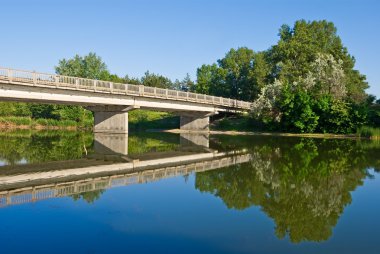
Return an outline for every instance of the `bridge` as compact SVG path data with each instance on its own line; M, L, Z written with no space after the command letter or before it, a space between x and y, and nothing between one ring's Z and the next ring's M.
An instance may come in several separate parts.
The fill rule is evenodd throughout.
M16 168L7 169L7 167L2 167L0 178L0 207L38 201L50 198L64 197L70 195L128 185L133 184L145 183L167 178L190 174L196 172L201 172L230 166L248 162L251 160L251 155L243 151L217 152L204 152L193 154L187 154L155 159L141 160L136 160L128 162L99 165L92 165L85 166L83 161L72 161L52 162L46 170L46 165L20 165ZM66 165L82 165L82 167L76 168L71 168ZM91 164L91 159L85 163Z
M209 117L220 112L230 112L235 113L247 111L251 108L251 103L232 99L188 92L139 85L125 84L66 76L5 68L0 68L0 100L75 105L81 105L94 112L95 121L94 132L101 133L128 133L128 111L136 109L145 109L172 112L180 116L180 129L188 131L209 131Z

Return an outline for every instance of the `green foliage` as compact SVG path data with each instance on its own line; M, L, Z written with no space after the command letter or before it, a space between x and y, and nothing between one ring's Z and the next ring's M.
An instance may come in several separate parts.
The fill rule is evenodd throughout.
M314 132L318 124L318 120L319 118L313 110L313 102L311 97L306 93L302 91L289 91L291 90L286 88L281 101L280 108L282 113L283 113L281 122L285 130L293 132L310 133Z
M195 86L195 91L199 93L203 93L249 101L256 98L261 88L264 87L268 75L269 67L265 60L265 53L257 53L245 47L241 47L236 50L232 49L227 53L225 57L217 61L217 64L207 65L203 65L197 69L197 82Z
M179 117L173 116L172 114L165 112L161 112L145 110L134 110L129 113L129 130L138 130L161 129L171 129L178 128L179 124Z
M278 78L283 82L292 83L297 81L299 77L306 77L308 73L312 70L312 63L317 59L319 54L328 54L332 55L334 59L342 61L342 65L345 76L345 83L349 97L356 102L362 102L366 99L365 89L369 87L365 80L365 76L361 74L357 70L353 69L355 64L355 59L349 54L347 49L343 44L340 38L337 34L337 29L332 22L324 21L326 20L308 22L304 20L295 21L294 27L290 28L287 24L282 26L279 33L280 37L279 42L270 49L268 53L272 70L272 77Z
M27 130L23 131L5 132L0 132L0 160L12 165L16 164L25 159L29 163L37 163L49 161L64 160L69 160L82 158L86 151L88 152L92 151L93 137L92 133L60 131L47 131L39 132Z
M362 137L365 137L373 139L380 140L380 128L375 128L366 126L362 126L364 127L359 128L357 132L358 135Z
M226 117L223 117L222 119L214 121L211 126L211 129L215 130L232 131L251 131L251 124L252 118L247 115L242 114L242 115Z
M0 102L0 116L18 116L22 117L31 116L31 113L27 103L22 103L4 102Z
M180 91L184 91L188 92L189 91L193 91L195 84L191 79L189 74L187 73L184 79L180 81L178 80L175 81L172 86L172 89L178 90Z
M7 117L0 117L0 123L6 125L13 125L11 124L18 125L23 125L30 126L32 123L32 119L29 117L10 116L9 116Z
M107 69L106 65L99 56L94 53L90 52L88 55L84 56L75 55L72 59L64 59L60 60L58 66L55 67L56 73L60 75L79 77L93 79L105 80L109 79L110 75Z
M141 83L146 86L162 88L168 89L172 87L173 85L172 81L169 79L161 75L154 74L147 71L141 79Z
M349 140L321 139L274 138L261 136L249 138L245 137L223 138L221 143L226 146L246 147L252 156L251 161L247 163L211 171L196 173L195 187L202 192L207 192L220 198L228 208L240 210L246 209L252 206L257 206L274 221L276 234L280 239L288 236L291 242L298 243L304 241L326 241L331 237L333 229L346 206L352 202L351 192L361 185L369 173L368 168L379 168L380 164L378 157L380 146L374 142Z

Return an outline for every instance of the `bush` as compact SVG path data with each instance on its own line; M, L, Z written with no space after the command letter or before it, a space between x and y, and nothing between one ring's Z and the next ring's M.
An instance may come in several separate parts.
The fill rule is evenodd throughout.
M373 139L380 139L380 128L375 128L366 126L362 126L364 127L359 128L357 132L357 134L361 137L365 137Z

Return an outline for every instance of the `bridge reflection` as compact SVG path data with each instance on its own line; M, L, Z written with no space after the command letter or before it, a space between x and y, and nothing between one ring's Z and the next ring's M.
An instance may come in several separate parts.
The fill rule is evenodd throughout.
M209 148L209 136L189 134L181 135L180 146L175 151L159 152L151 152L140 154L128 155L128 135L95 135L94 148L95 152L82 159L20 165L6 166L1 167L0 182L0 207L37 201L50 198L61 197L126 185L150 182L172 177L222 168L250 161L251 155L244 150L234 150L226 152L220 152Z

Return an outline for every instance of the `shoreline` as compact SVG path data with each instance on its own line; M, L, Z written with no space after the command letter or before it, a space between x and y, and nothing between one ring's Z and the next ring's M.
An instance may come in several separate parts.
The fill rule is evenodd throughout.
M77 126L49 126L37 124L35 125L26 125L8 124L0 123L0 130L8 131L9 130L63 130L74 131L79 130Z
M319 138L324 138L347 139L367 139L376 140L376 138L362 137L355 134L334 134L312 133L293 133L259 132L236 131L220 131L216 130L204 131L189 131L177 129L170 130L150 130L156 132L161 132L174 133L181 134L179 133L200 134L223 135L232 135L230 136L238 135L261 136L267 136L290 137L298 137Z
M166 130L162 129L148 129L144 132L170 133L181 134L181 133L196 134L219 135L228 135L235 136L239 135L256 136L262 136L285 137L294 137L317 138L347 139L358 139L375 140L379 140L380 137L369 137L359 136L356 134L343 134L303 133L267 132L236 131L223 131L219 130L201 131L193 131L177 129L170 129ZM35 130L39 131L48 130L55 130L78 131L84 131L76 126L57 126L33 125L34 126L26 125L0 124L0 131L25 130ZM91 129L86 129L89 131Z

